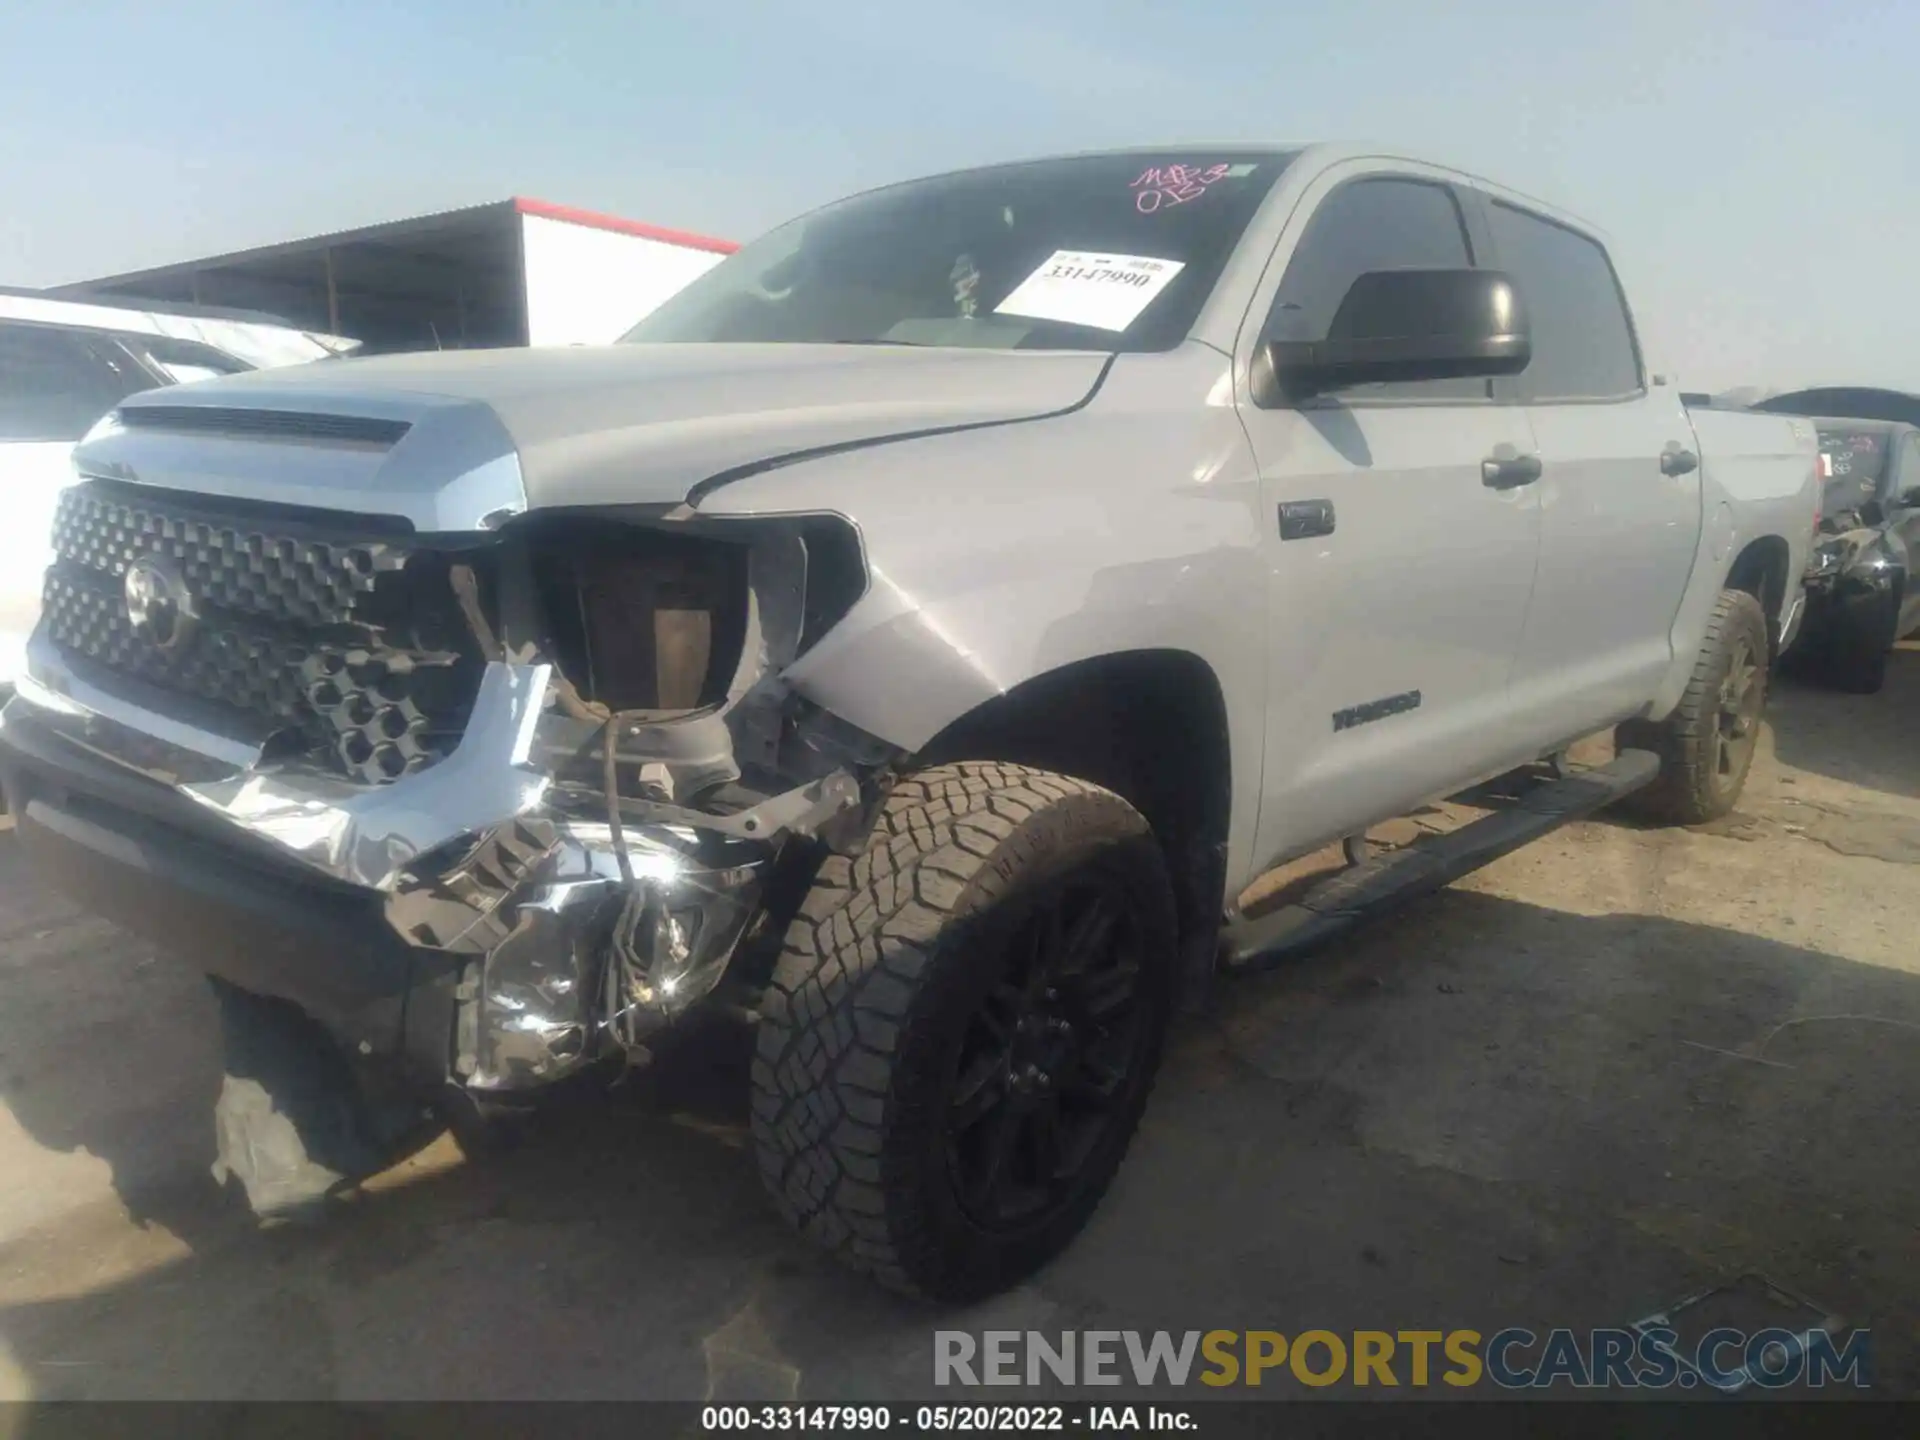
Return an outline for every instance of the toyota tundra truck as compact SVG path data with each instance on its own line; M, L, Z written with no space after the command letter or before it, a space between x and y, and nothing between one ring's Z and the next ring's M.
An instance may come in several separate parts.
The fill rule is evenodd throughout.
M1258 968L1605 803L1684 825L1733 807L1754 754L1771 660L1797 624L1819 480L1807 421L1687 410L1647 362L1606 245L1587 225L1472 175L1365 149L1198 147L1047 158L899 184L828 206L771 232L688 286L612 347L399 355L221 378L128 398L83 441L58 512L28 671L0 719L0 767L21 843L55 883L213 977L227 1031L216 1170L265 1216L315 1207L438 1132L488 1136L544 1092L624 1072L703 1011L755 1026L749 1105L758 1169L785 1218L844 1260L897 1287L948 1300L1003 1288L1067 1245L1108 1188L1142 1112L1172 1015L1214 972ZM1533 776L1515 802L1425 848L1370 854L1367 828L1492 776ZM1296 903L1256 914L1237 899L1269 867L1346 840L1352 864ZM1593 768L1568 763L1571 742L1615 727L1616 757Z

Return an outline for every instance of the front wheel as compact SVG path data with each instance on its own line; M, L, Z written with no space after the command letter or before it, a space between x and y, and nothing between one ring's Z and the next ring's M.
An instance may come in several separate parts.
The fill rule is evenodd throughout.
M1617 747L1651 750L1661 758L1658 779L1625 801L1628 809L1667 824L1698 824L1726 815L1736 805L1756 753L1768 682L1770 643L1767 621L1758 601L1745 591L1725 590L1720 594L1688 684L1676 709L1662 721L1630 721L1617 727Z
M1119 796L1083 781L1013 765L969 761L930 769L897 785L861 856L829 858L789 933L763 1007L752 1074L754 1140L762 1174L783 1215L837 1257L897 1288L948 1301L977 1297L1009 1286L1065 1247L1092 1214L1120 1163L1145 1104L1176 996L1177 942L1173 895L1160 850L1143 818Z

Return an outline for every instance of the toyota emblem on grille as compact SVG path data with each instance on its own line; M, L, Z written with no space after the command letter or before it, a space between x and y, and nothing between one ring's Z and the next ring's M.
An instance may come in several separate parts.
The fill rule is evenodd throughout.
M135 634L164 653L173 653L185 643L197 624L192 595L183 577L162 557L147 554L130 564L125 577L124 593L128 616Z

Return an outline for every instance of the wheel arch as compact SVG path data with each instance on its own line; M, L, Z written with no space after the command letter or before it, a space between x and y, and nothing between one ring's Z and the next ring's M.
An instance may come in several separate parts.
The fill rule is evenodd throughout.
M1076 661L1035 676L963 714L946 726L913 758L920 765L991 759L1034 766L1102 785L1127 799L1147 819L1163 849L1174 884L1183 943L1213 938L1224 902L1234 782L1228 703L1219 679L1209 662L1189 650L1158 648L1118 652Z
M1765 535L1751 540L1736 556L1726 575L1723 588L1743 591L1753 596L1760 604L1767 621L1771 650L1774 655L1778 654L1791 560L1791 552L1786 540L1779 536Z

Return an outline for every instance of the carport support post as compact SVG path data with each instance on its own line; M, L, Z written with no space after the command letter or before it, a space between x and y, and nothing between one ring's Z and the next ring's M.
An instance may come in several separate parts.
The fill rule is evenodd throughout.
M323 252L326 282L329 333L337 335L340 331L337 291L335 273L333 247L327 246Z

